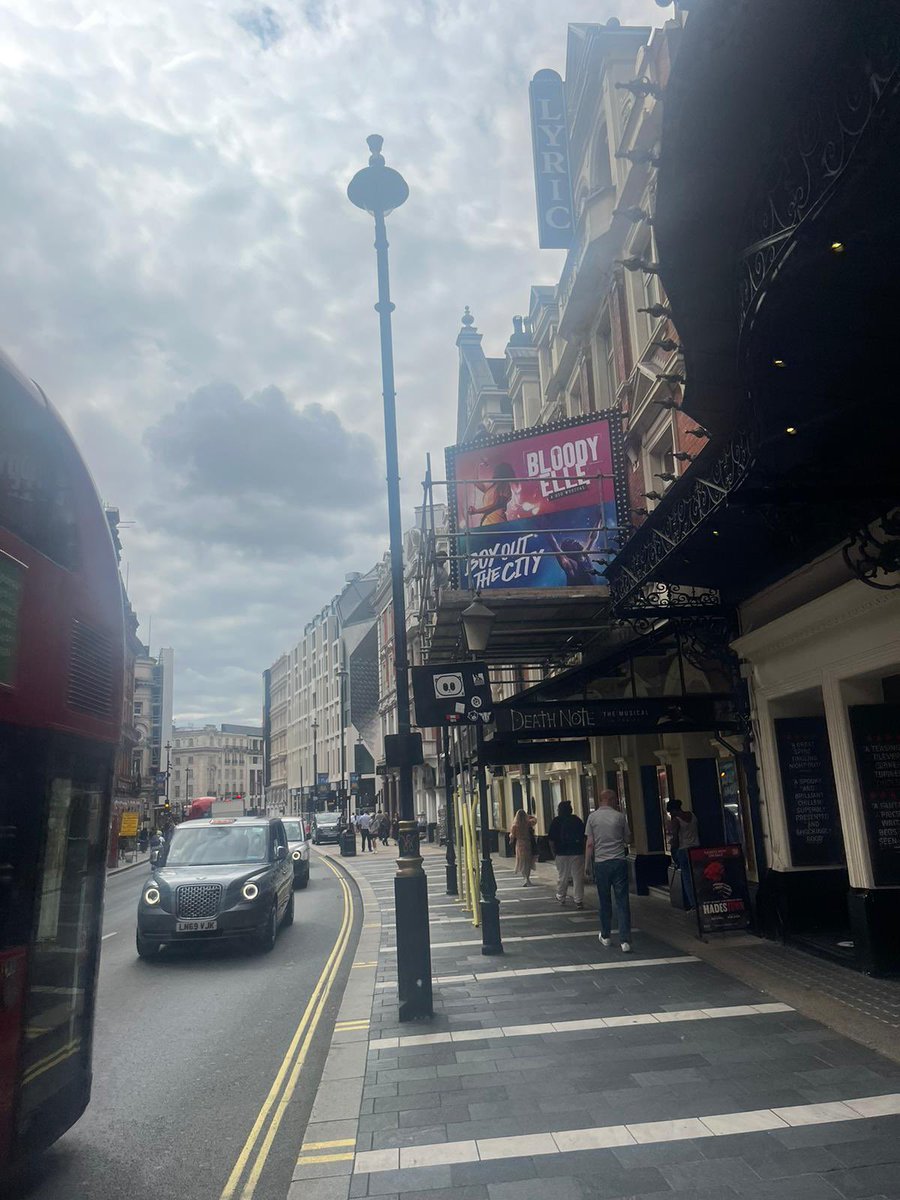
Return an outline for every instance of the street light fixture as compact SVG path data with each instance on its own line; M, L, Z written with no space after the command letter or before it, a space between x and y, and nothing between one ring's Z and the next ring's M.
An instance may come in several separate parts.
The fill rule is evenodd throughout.
M462 612L461 617L467 645L471 653L476 654L486 651L496 614L476 597L470 605Z
M398 172L386 166L381 150L384 138L373 134L366 139L371 152L368 165L354 176L347 189L350 202L374 216L379 316L387 478L394 654L397 714L397 757L400 809L399 854L394 886L395 894L399 1011L400 1021L433 1016L427 880L423 870L414 807L412 776L412 743L403 561L402 529L391 315L395 307L390 298L388 247L385 216L403 204L409 195L408 185Z
M483 723L479 721L476 725L477 775L478 779L482 861L481 874L482 954L486 956L503 954L500 926L499 904L490 848L490 842L487 785L484 762L484 744ZM460 614L468 648L474 657L486 650L496 614L477 598Z

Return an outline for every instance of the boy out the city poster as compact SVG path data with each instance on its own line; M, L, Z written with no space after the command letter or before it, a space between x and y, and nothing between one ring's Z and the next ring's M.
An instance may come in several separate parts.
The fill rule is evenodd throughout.
M582 588L605 584L604 563L616 552L617 508L615 428L607 415L520 431L505 439L493 438L450 448L447 452L448 479L452 482L451 516L457 536L454 541L454 579L461 588L479 591L515 588Z

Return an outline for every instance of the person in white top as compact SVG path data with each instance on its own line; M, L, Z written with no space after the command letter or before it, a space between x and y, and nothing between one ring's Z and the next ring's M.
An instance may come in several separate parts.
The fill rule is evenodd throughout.
M361 835L361 851L369 850L374 851L374 841L371 831L371 816L367 811L357 815L357 827L360 831Z

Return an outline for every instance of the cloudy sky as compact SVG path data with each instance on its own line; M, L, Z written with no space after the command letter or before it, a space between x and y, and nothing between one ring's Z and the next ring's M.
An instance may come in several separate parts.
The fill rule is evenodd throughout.
M438 455L454 436L457 331L464 304L471 305L488 352L499 355L533 283L555 283L563 256L536 248L527 92L530 76L543 66L563 70L568 20L660 24L667 14L651 0L570 0L563 5L521 0L156 0L7 0L0 11L0 224L5 268L0 276L0 345L48 392L77 436L104 500L120 507L131 595L145 641L175 647L177 720L259 720L262 669L290 644L351 570L367 570L383 553L386 521L371 220L346 201L345 183L367 161L366 134L382 133L387 160L408 178L411 199L390 221L402 470L410 516L427 451Z

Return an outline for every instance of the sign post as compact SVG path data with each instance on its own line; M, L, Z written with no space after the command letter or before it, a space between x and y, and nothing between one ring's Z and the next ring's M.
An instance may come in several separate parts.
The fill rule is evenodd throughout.
M750 903L743 852L740 845L730 844L725 846L692 848L688 851L694 894L699 939L703 940L704 934L724 932L749 928L751 924Z
M900 885L900 705L893 704L851 705L849 715L857 763L858 775L874 882L876 887Z
M785 811L787 818L792 864L796 867L829 866L840 865L844 860L844 849L826 721L824 716L777 718L774 723Z
M431 727L455 724L474 724L483 726L493 720L493 702L488 670L485 664L476 662L461 662L434 666L418 666L412 668L412 678L416 724L420 727Z

